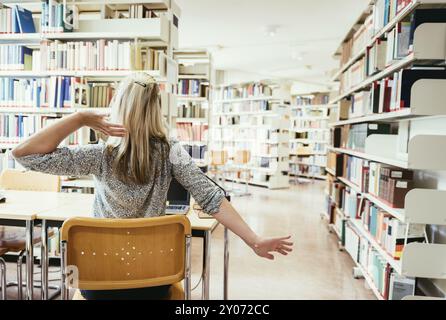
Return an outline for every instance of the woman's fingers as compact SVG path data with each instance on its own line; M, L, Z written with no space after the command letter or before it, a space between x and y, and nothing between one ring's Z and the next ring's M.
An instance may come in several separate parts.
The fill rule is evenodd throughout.
M287 254L288 256L288 252L286 252L286 251L281 249L277 249L277 253L278 252L281 254L286 256Z
M293 251L292 248L284 246L283 246L279 247L279 248L286 251L291 252Z

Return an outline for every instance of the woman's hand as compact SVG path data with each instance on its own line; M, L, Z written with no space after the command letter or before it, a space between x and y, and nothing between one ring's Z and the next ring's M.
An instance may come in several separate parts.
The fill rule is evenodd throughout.
M80 111L79 115L81 119L82 126L87 126L104 134L108 136L121 137L125 136L126 132L125 128L121 125L111 123L107 121L108 115L106 114L100 114L92 112L86 111Z
M277 252L283 255L288 255L288 253L292 251L293 242L287 241L292 237L290 236L287 237L273 238L261 238L254 243L251 247L258 256L272 260L274 260L274 256L271 252Z

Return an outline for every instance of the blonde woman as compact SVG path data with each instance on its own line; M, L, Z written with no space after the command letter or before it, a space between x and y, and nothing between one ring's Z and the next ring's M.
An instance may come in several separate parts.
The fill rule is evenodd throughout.
M261 257L274 260L273 251L285 255L293 249L289 237L263 238L253 232L227 200L221 190L208 180L177 142L169 140L163 121L159 95L159 86L153 78L143 73L136 73L122 81L111 104L111 123L105 116L89 112L77 112L40 131L22 143L13 150L13 157L27 169L58 175L94 175L96 188L94 206L95 217L108 218L138 218L164 215L167 195L172 176L176 178L189 192L206 213L210 214L236 234ZM58 146L64 139L84 126L97 130L110 137L106 144L88 145L72 148ZM167 287L108 292L82 291L83 296L90 299L133 298L147 298L160 297L166 292Z

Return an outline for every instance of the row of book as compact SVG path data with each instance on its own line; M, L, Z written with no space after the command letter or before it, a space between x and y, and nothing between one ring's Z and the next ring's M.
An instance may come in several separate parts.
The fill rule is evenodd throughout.
M408 192L414 188L414 176L413 171L397 168L379 163L373 162L344 154L343 158L338 158L339 161L343 161L342 170L342 176L354 184L363 192L378 198L392 208L404 208L405 204L405 199Z
M66 6L62 3L57 3L59 2L51 0L41 1L41 17L40 22L41 28L41 32L47 33L62 32L68 32L73 31L74 21L75 15L79 14L76 6Z
M0 34L5 33L9 34L12 33L34 33L36 32L34 23L31 12L19 6L14 6L10 7L4 6L0 8Z
M0 70L4 70L8 71L12 70L17 71L28 70L32 70L33 66L33 52L31 49L21 45L0 45Z
M276 156L280 157L286 155L287 155L288 151L286 148L284 150L283 146L276 144L256 144L251 148L252 154L259 155L265 155Z
M383 38L377 39L373 45L366 50L366 54L363 58L356 62L345 72L341 76L341 80L340 93L345 92L351 88L359 84L368 77L384 69L395 62L404 58L413 51L413 43L416 28L425 23L446 23L446 9L417 9L411 16L411 22L404 21L397 24L395 28L386 33Z
M216 95L218 99L233 99L242 98L259 97L263 96L267 97L272 96L272 88L267 85L260 83L252 83L254 84L249 84L238 87L225 87L219 90Z
M384 123L379 123L372 122L366 123L339 126L332 130L332 145L336 148L342 148L362 152L365 150L365 145L367 137L374 134L391 134L392 128L390 124Z
M317 131L297 132L292 132L290 139L304 139L320 141L329 141L330 137L330 131L328 130L317 130Z
M356 231L349 227L346 227L346 248L357 263L361 266L373 283L376 289L384 300L401 300L407 296L415 295L416 281L414 278L406 277L397 273L387 262L366 238L361 237Z
M437 80L442 79L446 79L446 71L441 68L436 69L404 69L397 72L390 76L379 81L374 82L369 89L354 94L351 98L342 100L340 104L342 118L354 118L366 115L390 112L400 110L404 108L410 108L413 95L413 86L417 81L425 79L432 79Z
M328 94L322 93L315 93L315 94L308 96L296 96L293 102L294 105L301 106L321 105L325 105L329 103L330 98Z
M206 124L184 123L177 123L176 126L177 136L180 141L206 141L207 139L208 129L208 125Z
M54 41L44 41L40 46L40 53L38 50L33 58L41 60L34 63L40 66L40 70L71 70L75 71L92 70L159 70L160 66L160 56L163 51L155 49L128 41L124 41L100 39L96 41L90 41L62 42L58 40Z
M219 141L230 141L237 142L242 140L246 140L252 142L260 144L269 143L278 143L286 138L286 141L288 141L288 133L282 131L278 129L251 128L250 128L237 127L233 128L212 128L212 140Z
M11 150L7 150L0 152L0 172L3 172L3 170L8 169L23 169L23 167L16 161L12 155L12 154Z
M271 111L273 108L273 104L265 100L260 101L244 102L233 103L229 103L215 106L215 113L251 113Z
M0 143L13 146L13 145L21 142L25 139L47 126L53 124L59 118L36 115L16 115L4 114L0 116ZM69 136L61 145L71 145L88 144L90 141L90 131L79 130Z
M203 145L197 145L189 144L185 143L187 144L183 144L183 147L186 151L192 158L192 159L199 160L204 160L206 156L207 148L207 146Z
M296 151L292 153L298 154L302 154L309 153L309 154L314 153L325 153L327 150L327 145L323 143L310 143L294 142L290 142L290 149L292 150L296 150Z
M340 92L344 92L358 85L367 78L383 70L397 61L407 57L411 51L410 46L410 42L411 26L410 22L401 22L387 34L385 39L379 39L367 50L366 55L350 67L341 77L341 85Z
M190 102L186 103L182 103L178 105L177 110L177 116L180 118L199 118L203 119L207 118L209 109L206 103L206 108L203 104L194 102Z
M296 128L300 130L307 129L328 129L328 120L311 120L295 118L291 122L291 128Z
M288 160L284 161L283 162L283 158L260 157L259 157L253 157L250 164L254 167L272 170L283 171L287 171L289 170L288 165Z
M292 118L297 117L318 117L322 118L328 116L328 109L318 109L300 108L293 108L291 111L291 116Z
M368 200L364 200L358 219L360 219L365 229L375 238L377 242L393 259L400 260L404 249L405 244L416 242L425 242L424 232L425 234L425 226L418 224L410 224L408 225L393 217L383 210L381 210L375 205Z
M0 107L28 107L39 108L46 107L50 108L89 107L95 108L104 107L108 107L115 90L114 85L110 83L87 83L79 78L59 76L61 77L54 77L38 79L26 79L0 78Z
M292 155L290 157L290 163L298 163L307 165L311 165L325 167L327 163L327 157L324 155L314 155L303 157Z
M290 171L289 171L291 175L301 176L312 177L321 177L325 176L325 172L324 168L317 166L309 166L300 164L290 163Z
M343 44L341 50L341 67L348 63L351 58L358 55L361 51L366 49L370 42L384 27L390 21L412 1L410 0L380 0L375 2L372 13L366 18L364 22L357 30L350 39ZM418 9L411 15L410 26L411 38L413 35L414 31L421 21L429 22L433 18L432 14L432 10L426 9ZM396 32L400 31L397 28Z
M159 12L158 10L154 10L150 8L143 4L133 4L129 6L128 14L128 18L133 19L153 18L157 18L159 16Z
M180 79L178 85L178 94L181 95L188 96L203 97L205 98L209 96L209 86L207 83L203 83L199 80L191 79Z

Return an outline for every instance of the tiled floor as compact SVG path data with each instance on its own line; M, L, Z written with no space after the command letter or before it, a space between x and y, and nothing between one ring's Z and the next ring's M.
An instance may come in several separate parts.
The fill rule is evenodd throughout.
M352 274L353 263L347 253L338 251L336 236L328 233L326 223L320 216L324 206L323 183L317 183L294 186L290 189L273 191L261 188L249 187L253 196L233 198L233 204L256 232L266 236L292 235L295 245L293 253L286 257L280 256L274 261L259 258L240 240L231 234L230 241L229 298L234 299L374 299L373 294L368 290L364 281L353 279ZM221 299L223 295L222 281L223 269L223 231L220 226L214 233L212 241L211 258L211 277L210 298ZM201 273L201 239L193 239L193 285L197 284ZM15 279L15 265L8 264L8 278ZM8 299L16 299L16 288L8 288ZM201 294L200 286L192 292L195 299L199 299ZM51 273L50 278L57 279L59 273ZM36 299L39 295L39 290L36 290Z

